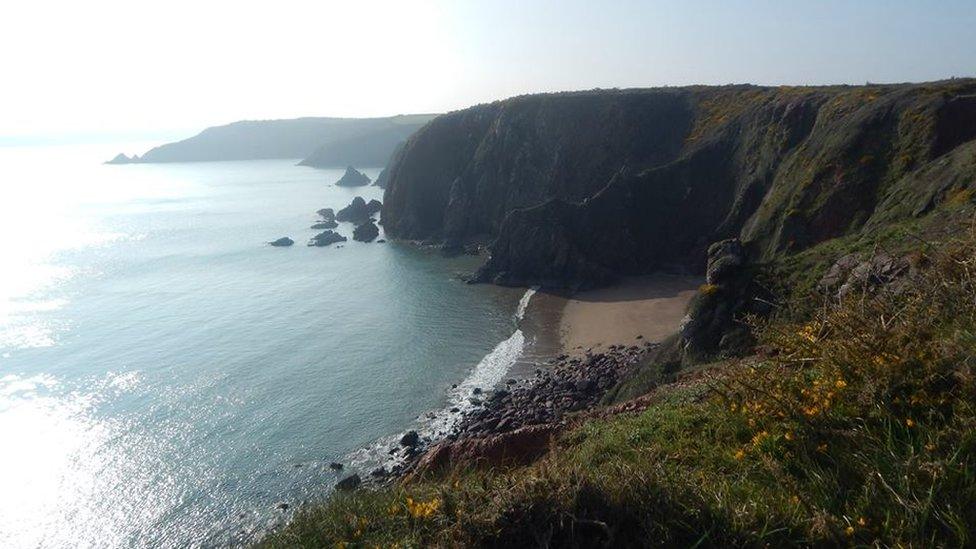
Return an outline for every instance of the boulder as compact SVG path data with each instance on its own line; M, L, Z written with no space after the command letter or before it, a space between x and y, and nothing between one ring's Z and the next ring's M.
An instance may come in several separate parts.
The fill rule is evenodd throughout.
M332 462L328 465L330 469L336 471L341 471L344 467L342 463L336 462Z
M347 241L347 238L331 230L327 230L316 235L309 241L308 246L312 246L321 247L330 245L334 243Z
M315 230L332 229L338 227L338 223L333 220L323 221L313 224L310 228Z
M447 468L468 467L489 467L522 465L530 463L545 454L553 437L558 433L560 426L553 424L543 424L523 427L515 430L482 438L468 438L455 441L444 441L431 448L419 461L415 470L417 474L440 471Z
M336 182L336 186L361 186L368 185L370 181L369 177L350 166L348 166L343 176Z
M285 247L290 246L294 244L294 242L291 238L287 237L283 237L270 242L268 244L275 247Z
M356 489L360 485L362 481L358 474L353 474L349 476L344 478L338 482L335 486L336 490L345 491L350 491Z
M402 446L412 447L416 446L419 442L419 435L415 430L410 430L401 437L400 442Z
M356 227L353 232L353 239L357 241L366 242L370 242L377 238L379 234L379 230L375 223L371 219L366 222Z

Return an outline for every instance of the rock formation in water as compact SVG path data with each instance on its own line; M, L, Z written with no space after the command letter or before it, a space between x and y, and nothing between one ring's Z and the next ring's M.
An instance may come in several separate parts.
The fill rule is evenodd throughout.
M346 207L339 210L336 215L335 220L342 222L350 222L358 225L366 222L374 212L371 212L370 208L362 197L357 196L352 200L351 204Z
M377 238L379 234L379 229L372 219L369 219L368 221L355 227L353 234L353 239L357 241L366 242L370 242Z
M279 247L285 247L290 246L294 244L294 242L291 238L287 237L283 237L278 239L277 239L268 243L270 246Z
M972 202L976 191L976 81L964 79L922 84L816 87L775 87L740 86L592 91L519 97L441 115L412 136L391 164L382 215L385 231L394 238L439 242L451 249L468 242L491 241L489 258L478 274L478 280L507 284L583 288L609 283L619 276L671 268L703 272L710 243L738 237L748 261L765 261L792 254L833 237L878 230L891 223L923 216L954 201Z
M320 221L310 226L311 229L318 230L329 229L333 229L338 227L338 223L333 220L331 221Z
M348 166L344 174L335 184L337 186L361 186L368 185L370 181L369 177L350 166Z
M347 238L331 230L327 230L316 235L309 241L308 246L312 246L321 247L328 246L334 243L347 241Z
M333 208L323 208L316 212L322 219L322 221L327 222L335 221L335 214Z

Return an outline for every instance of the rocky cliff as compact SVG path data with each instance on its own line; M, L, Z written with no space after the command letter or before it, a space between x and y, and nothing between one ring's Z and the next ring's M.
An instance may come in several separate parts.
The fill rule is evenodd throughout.
M541 284L552 287L585 287L607 283L617 276L670 268L703 271L709 244L737 236L750 260L767 260L804 249L828 239L927 214L948 202L971 201L976 177L976 81L966 79L923 84L818 87L768 87L742 86L615 90L524 96L441 115L411 137L391 163L382 216L388 236L455 245L472 240L491 241L490 255L478 278L504 284Z

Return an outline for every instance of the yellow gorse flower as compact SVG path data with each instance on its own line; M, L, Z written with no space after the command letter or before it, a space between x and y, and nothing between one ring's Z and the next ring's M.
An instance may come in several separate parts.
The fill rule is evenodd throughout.
M416 502L411 498L408 497L406 501L407 503L407 509L410 515L415 518L428 518L438 511L441 505L441 501L439 499L435 498L427 502Z

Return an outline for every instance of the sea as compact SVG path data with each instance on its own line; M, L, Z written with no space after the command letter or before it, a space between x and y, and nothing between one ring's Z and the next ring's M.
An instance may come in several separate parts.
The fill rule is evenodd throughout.
M471 402L472 391L504 383L518 363L524 373L546 356L532 352L533 336L521 326L534 291L464 283L482 259L468 256L447 258L433 250L405 243L354 242L348 223L338 229L350 241L323 248L307 247L318 208L343 208L355 197L383 199L380 187L334 187L343 171L296 166L297 159L126 165L103 165L121 149L115 145L0 147L0 535L0 547L215 547L247 545L285 522L297 508L325 500L341 476L391 465L389 452L407 429L433 439L448 431ZM270 247L266 242L287 235L297 242L289 248ZM381 169L367 167L363 172L375 179ZM331 461L345 464L342 473L329 468Z

